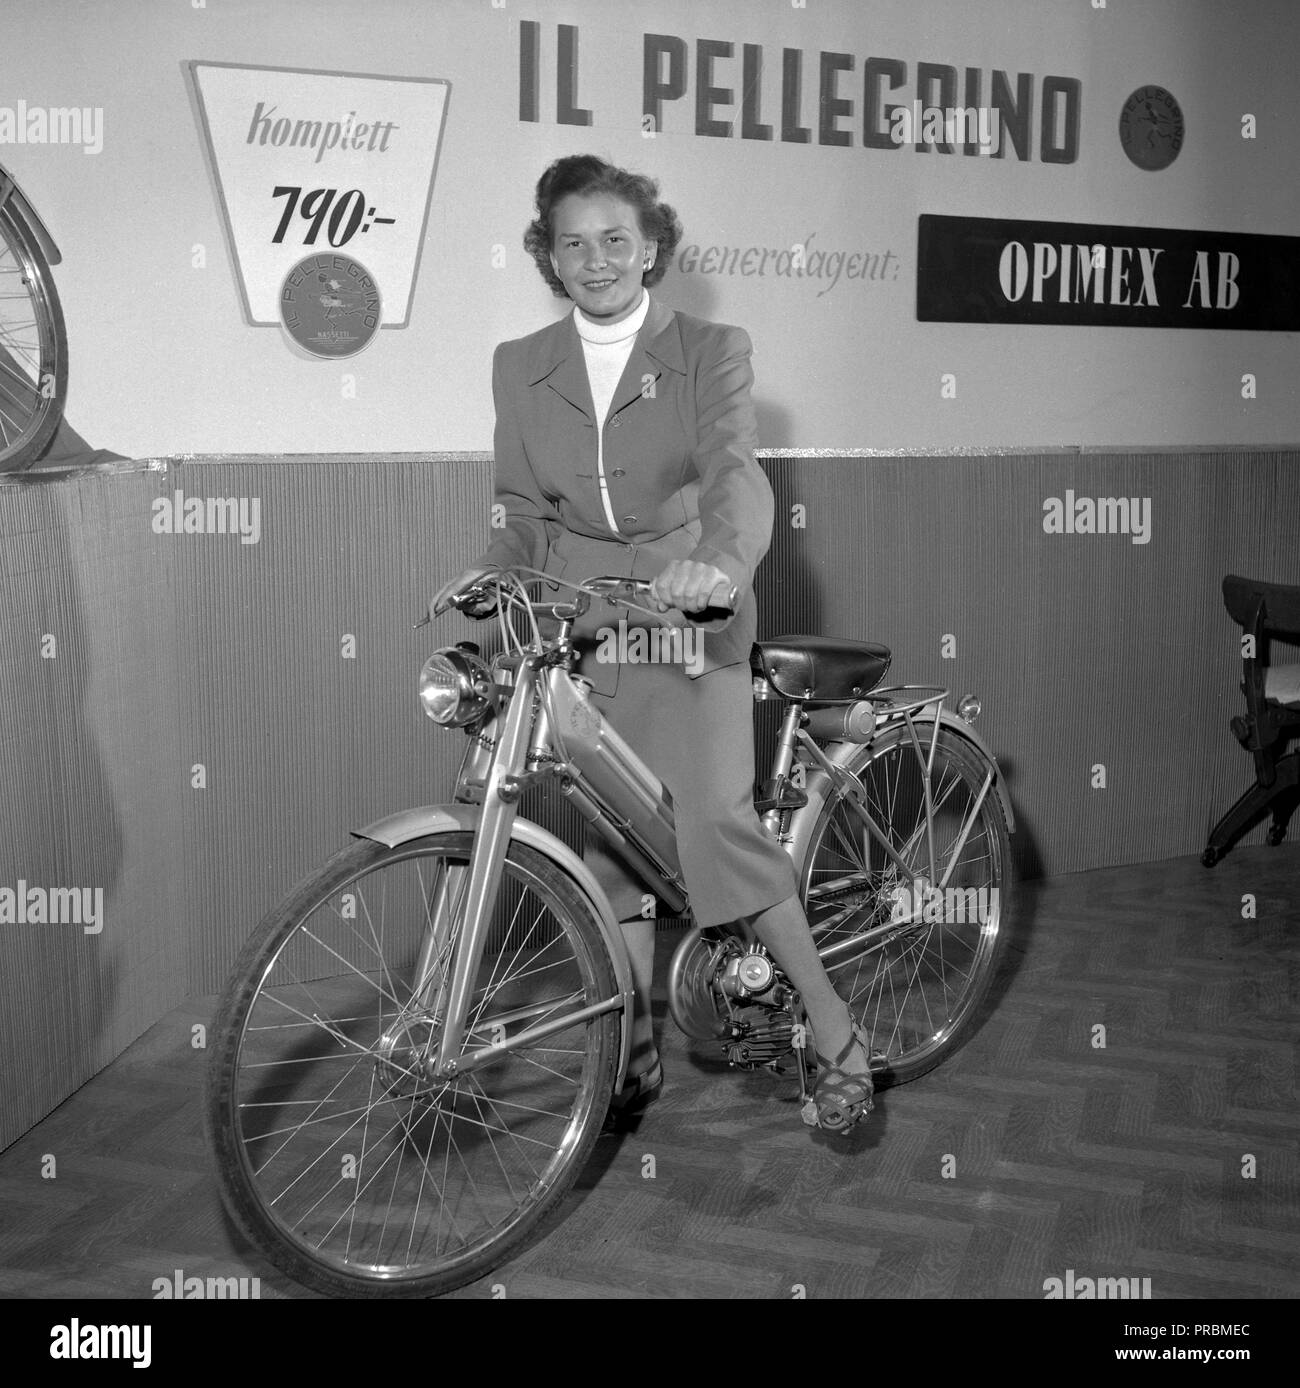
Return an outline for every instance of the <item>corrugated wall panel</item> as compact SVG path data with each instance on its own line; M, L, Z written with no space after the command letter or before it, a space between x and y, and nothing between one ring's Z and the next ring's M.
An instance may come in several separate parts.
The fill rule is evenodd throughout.
M344 458L201 460L143 472L0 484L0 559L7 594L0 623L0 771L7 792L0 810L0 882L105 886L109 923L99 937L56 928L0 926L4 1003L0 1144L14 1139L184 996L218 989L243 938L298 877L347 842L348 830L392 809L445 798L463 742L425 720L414 701L414 675L431 646L473 634L469 621L444 617L435 630L411 631L432 588L479 552L489 535L490 467L482 461ZM987 709L978 726L1004 763L1019 819L1018 852L1027 871L1055 873L1200 851L1207 828L1248 782L1251 766L1226 729L1240 705L1237 635L1222 608L1218 583L1229 569L1300 583L1300 472L1295 451L1265 453L846 459L775 457L765 461L777 495L778 526L759 587L766 633L808 630L884 641L896 651L891 679L978 690ZM1150 499L1151 543L1120 535L1045 535L1043 500L1075 495ZM151 507L176 493L260 503L257 543L228 534L154 534ZM40 659L40 635L58 634L58 659ZM1105 789L1093 788L1094 766L1105 766Z
M1020 458L774 459L769 463L780 517L762 583L766 630L820 630L882 641L895 651L891 680L938 683L980 693L986 710L978 725L1007 773L1020 820L1018 851L1026 871L1056 873L1200 851L1208 828L1249 781L1250 763L1227 731L1227 719L1241 708L1238 634L1223 609L1219 583L1228 570L1300 583L1300 482L1294 453L1180 455L1046 455ZM1044 500L1127 496L1150 501L1151 539L1136 545L1128 535L1044 534ZM796 504L806 508L801 529L790 523Z
M110 1061L186 994L186 873L176 828L177 789L168 781L176 760L177 716L169 557L148 530L148 509L158 477L140 472L0 486L0 563L5 593L0 612L0 888L86 888L103 891L102 929L90 935L77 923L0 923L0 1144L12 1140Z

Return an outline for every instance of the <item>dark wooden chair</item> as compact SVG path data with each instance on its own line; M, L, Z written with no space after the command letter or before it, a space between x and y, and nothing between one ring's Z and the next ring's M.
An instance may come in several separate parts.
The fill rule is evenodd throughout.
M1201 858L1205 866L1213 866L1236 840L1268 810L1273 814L1266 841L1274 847L1284 839L1290 817L1300 802L1300 753L1281 754L1300 723L1300 664L1270 665L1268 659L1269 636L1300 639L1300 587L1275 584L1228 575L1221 584L1227 611L1243 630L1243 688L1248 712L1231 720L1233 734L1254 759L1256 780L1214 827Z

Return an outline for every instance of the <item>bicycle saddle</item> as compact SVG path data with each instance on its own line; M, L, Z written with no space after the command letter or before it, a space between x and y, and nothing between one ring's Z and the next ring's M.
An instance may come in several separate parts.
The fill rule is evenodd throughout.
M888 670L892 657L890 650L882 645L816 636L785 636L755 643L751 651L751 669L764 678L779 695L788 700L818 703L848 703L860 698L879 685Z

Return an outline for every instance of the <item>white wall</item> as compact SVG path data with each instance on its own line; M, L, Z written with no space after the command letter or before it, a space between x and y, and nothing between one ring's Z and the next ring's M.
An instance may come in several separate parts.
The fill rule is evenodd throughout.
M1100 10L1089 0L911 0L865 5L846 0L658 1L494 0L206 0L9 0L2 104L102 106L106 145L98 156L59 146L0 145L0 155L33 197L65 254L57 278L68 315L72 362L71 423L95 445L128 454L477 450L490 447L489 355L494 342L540 327L562 311L519 248L537 174L556 155L590 149L660 177L693 242L788 247L815 231L820 247L894 252L903 266L896 282L846 281L822 296L800 281L672 274L658 292L683 309L744 325L754 338L764 445L891 448L1074 444L1283 443L1300 439L1295 335L1196 330L961 326L915 322L916 216L928 212L1294 234L1300 221L1300 157L1292 105L1300 20L1290 0L1115 0ZM453 90L410 327L389 331L349 364L304 361L288 350L278 329L246 326L182 63L190 58L449 79ZM872 54L904 58L911 83L920 60L983 68L1022 72L1076 76L1083 82L1080 158L1069 165L878 152L861 146L861 63ZM856 55L840 90L855 101L848 149L695 136L692 85L653 141L640 134L642 35L648 31L735 42L736 58L718 65L716 81L739 87L741 43L765 45L764 120L777 121L780 49L803 49L807 90L814 93L819 49ZM1187 116L1187 146L1169 170L1143 174L1121 152L1115 131L1122 100L1147 81L1171 88ZM589 129L553 124L555 24L580 26L580 101L596 113ZM543 121L517 121L519 20L543 24ZM958 400L940 401L938 377L958 372ZM1259 399L1240 400L1241 374L1258 377ZM1259 138L1240 138L1241 113L1258 116ZM343 373L356 373L356 399L343 398ZM207 268L192 268L194 246L207 248Z

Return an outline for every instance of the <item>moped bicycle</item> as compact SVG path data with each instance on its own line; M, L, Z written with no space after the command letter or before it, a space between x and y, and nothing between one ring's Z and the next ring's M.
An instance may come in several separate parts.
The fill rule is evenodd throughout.
M326 1294L428 1296L483 1277L559 1215L562 1199L589 1156L626 1069L633 988L623 936L603 891L577 852L518 810L530 787L550 787L639 871L663 915L687 914L669 793L591 701L575 666L572 625L595 599L635 611L649 585L612 577L571 584L573 600L545 603L529 594L523 571L496 571L455 595L451 605L472 615L496 615L500 649L488 659L470 642L438 649L421 670L419 698L433 721L468 734L465 755L450 802L403 810L368 826L267 916L241 952L214 1024L206 1112L226 1205L244 1234L289 1276ZM1012 909L1011 812L995 760L971 726L979 701L968 695L951 711L941 686L882 686L891 653L880 645L811 637L759 642L752 656L756 700L778 700L783 710L769 776L755 794L763 824L792 856L800 894L825 967L870 1039L876 1089L923 1076L971 1034L998 963ZM775 960L741 926L688 930L671 960L668 1006L677 1025L739 1067L792 1065L804 1121L817 1122L803 1006Z
M67 390L67 341L62 311L49 267L61 262L60 252L36 211L11 174L0 165L0 472L21 471L35 463L48 448L62 417Z

